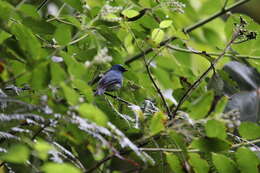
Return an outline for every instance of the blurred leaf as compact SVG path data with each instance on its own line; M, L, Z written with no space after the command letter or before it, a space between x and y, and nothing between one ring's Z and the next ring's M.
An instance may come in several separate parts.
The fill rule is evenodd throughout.
M209 166L207 162L208 161L206 161L202 159L201 158L199 154L195 153L190 153L189 156L189 162L193 168L195 172L196 173L208 173L209 171Z
M228 102L228 97L227 96L223 96L218 102L215 109L214 114L217 115L218 115L224 112L226 106Z
M191 146L192 148L196 148L200 150L200 151L209 152L219 152L227 150L230 148L230 144L227 142L223 140L221 140L217 138L210 138L208 137L204 138L202 137L198 139L195 139L192 141Z
M235 173L239 172L237 168L237 166L234 161L227 157L221 154L217 154L213 153L212 156L212 158L214 165L216 168L218 172L219 173Z
M51 76L51 82L53 85L57 85L62 82L66 80L67 76L66 72L63 69L60 65L61 64L56 63L52 63L50 64Z
M39 60L37 59L41 58L41 45L39 41L36 38L30 29L21 24L17 23L13 23L15 24L12 24L12 28L11 29L12 33L16 36L16 38L19 42L20 46L26 54L27 52L28 54L28 58L30 59Z
M239 170L240 168L241 173L259 173L258 168L259 163L259 159L254 152L244 147L242 147L238 149L235 154L236 160L238 164Z
M85 96L88 101L88 102L92 102L94 98L93 92L91 87L86 84L87 83L81 80L77 79L73 81L73 83L77 89L79 89Z
M57 42L61 45L65 45L69 43L71 40L71 31L70 26L64 24L60 24L60 26L59 24L54 34L54 37Z
M164 113L160 112L158 112L154 114L151 121L150 126L150 130L153 135L158 133L164 130L165 130L165 128L164 124L167 119L167 117Z
M192 102L190 106L189 105L190 114L191 118L196 119L201 119L205 117L210 109L211 105L212 102L214 97L213 98L213 93L212 91L208 91L208 92L201 96L199 98Z
M76 167L73 166L73 165L66 163L56 163L48 162L50 163L45 163L41 168L41 170L45 172L46 173L53 173L53 172L55 169L55 173L63 173L67 172L72 173L81 173L80 169Z
M260 138L260 126L258 124L250 122L243 122L239 127L239 134L244 138L249 140L254 139Z
M225 139L227 137L225 124L219 121L215 120L208 120L206 124L205 123L205 128L207 136L210 137L215 137L221 139Z
M78 108L79 109L77 109L81 116L89 120L94 122L99 125L104 126L106 126L108 121L107 117L101 110L94 106L90 104L84 103L85 104L81 104Z
M82 9L83 6L82 1L78 0L63 0L64 2L68 4L72 7L76 9L76 10L83 11L83 7Z
M27 146L20 144L15 144L17 145L12 145L8 151L8 152L1 155L0 158L0 159L8 162L17 163L24 163L29 159L30 151Z
M126 9L128 10L124 10L123 9L122 14L128 18L132 18L138 16L139 14L139 12L135 10L130 10Z
M180 148L186 152L186 151L187 147L186 149L187 141L186 143L185 138L181 133L177 133L177 132L171 130L169 133L169 137L174 141L174 144L178 147L176 148Z
M43 140L37 140L37 141L34 145L35 150L37 151L37 155L38 155L40 159L45 160L48 158L48 152L53 149L54 149L50 144Z
M151 38L156 44L159 44L164 38L164 31L158 28L156 28L152 31Z
M7 2L3 1L0 1L0 19L7 20L8 20L9 16L10 16L14 13L13 6Z
M68 54L64 52L61 53L61 54L64 60L66 65L67 65L69 74L71 75L72 79L80 79L84 80L89 81L91 80L89 74L90 76L90 71L87 71L87 70L82 63L80 63L74 58L76 57L71 56Z
M0 44L1 44L7 39L11 37L12 35L8 33L3 30L1 30L0 33Z
M167 28L171 26L172 24L172 20L164 20L160 23L159 27L160 25L160 28Z
M40 19L40 16L38 12L37 14L37 8L35 6L28 4L22 4L19 8L20 11L27 16L29 16L36 19Z
M70 105L77 105L79 102L79 96L76 91L71 88L64 83L62 83L60 84L63 90L65 97L67 101Z
M175 172L176 173L184 173L184 171L182 167L182 165L180 161L176 155L171 153L164 153L166 154L166 158L167 162L170 166L171 170Z
M48 69L46 64L40 64L42 65L38 65L38 67L33 69L32 74L31 83L31 87L32 85L33 89L45 89L47 87L49 80L48 82L49 76Z

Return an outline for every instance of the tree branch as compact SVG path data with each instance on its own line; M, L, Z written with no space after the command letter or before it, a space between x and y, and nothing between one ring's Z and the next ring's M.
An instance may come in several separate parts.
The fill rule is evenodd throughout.
M222 55L220 54L222 53L212 52L200 51L192 50L181 48L175 46L169 45L167 45L167 47L173 50L185 53L188 53L202 55L218 56ZM233 57L245 59L249 59L260 60L260 57L259 56L243 55L239 55L227 53L223 55L226 57Z
M241 0L226 8L223 8L218 12L214 14L209 17L198 22L193 25L187 27L182 30L186 33L189 33L194 30L213 20L218 17L221 16L227 12L228 12L241 5L251 0ZM131 58L127 59L125 62L126 65L128 65L132 63L134 61L141 58L142 57L147 54L151 53L153 50L153 48L147 48L147 49L136 55ZM160 43L159 47L165 46L166 45L170 42L178 38L174 36L167 39L165 40Z

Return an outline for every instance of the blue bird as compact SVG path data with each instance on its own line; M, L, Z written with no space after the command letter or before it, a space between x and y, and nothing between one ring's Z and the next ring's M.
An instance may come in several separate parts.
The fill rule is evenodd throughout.
M122 65L118 64L115 65L110 68L99 81L98 84L95 94L96 95L101 95L105 93L105 91L113 91L117 90L121 88L123 83L123 72L125 72L127 71Z

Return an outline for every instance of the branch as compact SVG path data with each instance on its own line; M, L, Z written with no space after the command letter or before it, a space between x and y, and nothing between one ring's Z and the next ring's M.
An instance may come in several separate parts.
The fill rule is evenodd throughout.
M46 5L49 0L44 0L39 6L38 8L37 6L37 11L39 11L42 7Z
M167 112L168 118L171 120L173 118L169 107L168 106L166 101L160 89L155 82L152 76L151 72L149 68L149 66L144 56L143 58L145 65L148 75L154 86L156 90L160 96L164 106Z
M192 50L181 48L175 46L169 45L167 45L167 47L173 50L185 53L188 53L202 55L218 56L222 55L221 54L221 53L212 52L200 51ZM243 55L239 55L227 53L223 55L226 57L233 57L245 59L249 59L260 60L260 57L258 56Z
M106 92L104 94L113 98L114 99L115 99L127 105L133 105L133 104L117 96L115 96Z
M238 28L237 27L231 39L226 46L222 53L214 60L209 68L193 83L184 94L181 98L178 104L173 112L173 117L174 117L179 109L185 101L190 95L192 92L201 82L215 66L218 61L224 56L230 47L239 36L240 29ZM172 124L172 123L173 122L169 123Z
M218 12L205 19L198 22L193 25L190 26L183 29L183 30L185 33L189 33L194 30L213 20L218 17L221 16L227 12L228 12L241 5L251 0L242 0L235 3L227 8L223 8ZM147 54L151 53L153 50L153 48L147 48L147 49L136 55L131 58L127 59L125 62L126 65L128 65L132 63L134 61L142 57ZM170 42L178 38L174 36L161 42L159 46L160 47L167 45Z

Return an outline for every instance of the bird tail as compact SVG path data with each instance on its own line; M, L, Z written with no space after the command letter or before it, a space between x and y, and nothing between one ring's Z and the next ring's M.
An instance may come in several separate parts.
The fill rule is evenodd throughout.
M105 91L106 90L102 88L98 88L94 94L95 96L99 95L103 95Z

